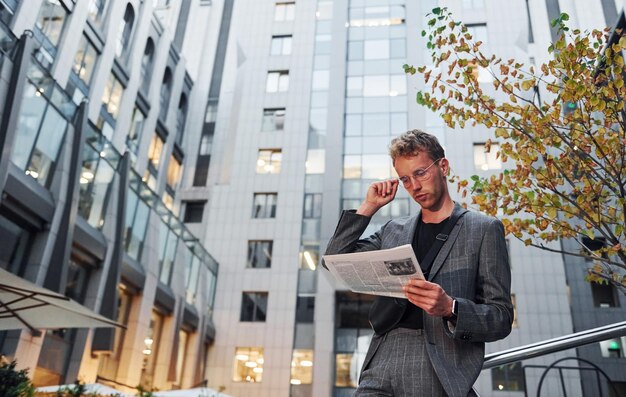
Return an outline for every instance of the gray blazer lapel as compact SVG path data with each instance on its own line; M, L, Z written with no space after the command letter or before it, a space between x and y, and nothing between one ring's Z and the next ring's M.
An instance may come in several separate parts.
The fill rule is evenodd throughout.
M398 242L398 246L408 244L412 244L415 236L416 231L417 221L419 218L421 211L420 209L417 214L411 217L408 222L406 222L400 235L401 237Z
M441 248L433 263L428 277L428 281L432 281L442 266L450 252L459 234L462 225L464 220L462 217L457 220L457 222L450 233L447 240ZM466 210L456 203L454 208L453 213L454 214L458 212L465 212Z

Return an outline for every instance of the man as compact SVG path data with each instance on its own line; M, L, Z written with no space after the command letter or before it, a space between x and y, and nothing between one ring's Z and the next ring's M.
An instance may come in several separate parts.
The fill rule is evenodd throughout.
M510 268L502 223L498 220L476 212L465 210L450 198L447 183L449 164L443 149L435 137L422 131L412 130L392 140L389 152L399 178L374 183L369 186L366 197L356 212L344 211L335 232L328 245L326 254L333 254L386 249L411 243L427 280L413 279L403 288L407 299L377 297L371 309L369 318L375 332L365 359L355 396L440 396L463 397L474 394L472 387L480 372L484 359L484 343L504 338L510 333L513 319L513 308L510 297ZM373 235L365 239L359 239L374 214L394 199L400 182L422 209L417 215L389 221Z

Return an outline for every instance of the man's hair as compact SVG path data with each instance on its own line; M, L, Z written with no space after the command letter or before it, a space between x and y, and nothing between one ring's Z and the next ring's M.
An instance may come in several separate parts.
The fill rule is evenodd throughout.
M392 162L395 164L396 157L415 156L422 152L426 152L433 161L445 157L445 152L436 137L423 131L416 129L406 132L392 140L389 146L389 154L392 158Z

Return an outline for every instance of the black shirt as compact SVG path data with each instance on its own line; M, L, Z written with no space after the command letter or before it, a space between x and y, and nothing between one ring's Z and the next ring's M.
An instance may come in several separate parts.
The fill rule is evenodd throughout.
M423 260L434 243L437 235L441 233L449 219L448 217L439 223L424 223L420 215L417 223L414 238L412 242L412 247L425 277L428 278L431 263L426 269L422 264ZM408 302L403 316L396 328L404 327L402 328L423 329L423 324L422 309L409 302Z

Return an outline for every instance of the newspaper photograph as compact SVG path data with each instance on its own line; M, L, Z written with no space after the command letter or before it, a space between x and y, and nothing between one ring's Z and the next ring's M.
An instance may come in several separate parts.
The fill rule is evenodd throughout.
M353 292L400 298L406 298L401 288L411 279L416 278L425 279L410 243L398 247L382 250L322 256L324 261L333 276L342 282Z

